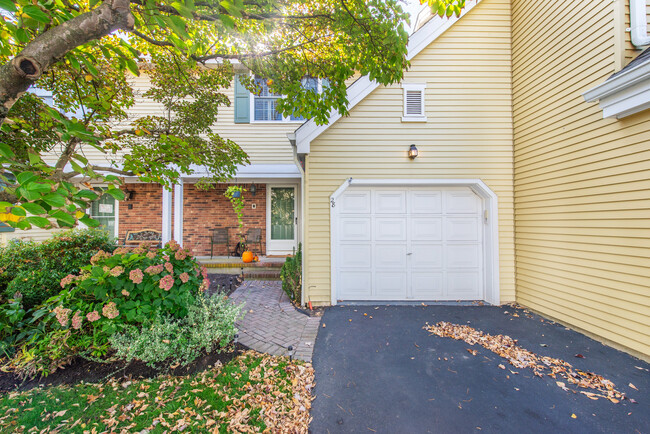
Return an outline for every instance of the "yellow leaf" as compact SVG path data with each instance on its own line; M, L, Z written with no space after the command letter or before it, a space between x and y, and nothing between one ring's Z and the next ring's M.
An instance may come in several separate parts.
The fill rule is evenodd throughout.
M573 415L572 413L571 418L576 419L577 419L577 417L574 413Z
M75 217L78 219L81 218L85 216L85 212L84 212L80 210L79 210L75 213Z

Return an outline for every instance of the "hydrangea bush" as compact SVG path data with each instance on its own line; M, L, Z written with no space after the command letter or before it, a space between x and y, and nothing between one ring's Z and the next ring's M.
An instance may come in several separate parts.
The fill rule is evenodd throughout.
M82 267L80 274L69 274L60 281L61 292L48 300L40 309L39 317L41 333L22 344L12 361L15 371L24 375L47 374L70 361L75 356L81 354L97 358L105 356L111 349L109 338L121 330L141 328L143 323L150 323L151 319L161 315L174 320L185 318L192 306L196 306L209 284L206 271L188 252L172 241L159 250L144 246L136 248L118 248L112 254L101 250L91 257L89 265Z

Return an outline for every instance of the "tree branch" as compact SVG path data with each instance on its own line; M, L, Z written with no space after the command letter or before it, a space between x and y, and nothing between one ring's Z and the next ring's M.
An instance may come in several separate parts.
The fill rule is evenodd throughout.
M129 0L105 0L102 5L48 30L26 45L24 49L14 58L0 67L0 125L3 123L11 107L48 68L62 58L71 50L90 41L101 38L119 29L128 30L134 26L134 19L131 14Z

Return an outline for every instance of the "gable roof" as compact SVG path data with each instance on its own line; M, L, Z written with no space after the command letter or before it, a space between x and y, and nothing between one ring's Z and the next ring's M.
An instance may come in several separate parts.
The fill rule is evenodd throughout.
M412 34L407 45L407 61L413 58L434 41L478 4L481 0L468 0L459 17L454 16L447 18L442 18L437 15L428 21ZM295 132L295 140L298 154L306 154L310 152L310 143L342 117L336 110L331 110L327 124L321 125L317 125L312 118L300 126ZM379 86L377 82L368 78L368 76L362 76L348 87L348 110L350 110Z

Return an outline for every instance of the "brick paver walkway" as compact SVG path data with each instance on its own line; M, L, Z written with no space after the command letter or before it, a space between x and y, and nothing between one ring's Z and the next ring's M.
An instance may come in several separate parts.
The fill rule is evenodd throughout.
M311 362L314 344L320 323L320 317L310 317L300 312L295 309L282 289L280 281L246 281L231 294L230 298L235 304L246 303L242 310L245 315L236 324L239 331L239 341L244 345L257 351L275 355L289 355L288 347L293 346L292 354L296 358Z

